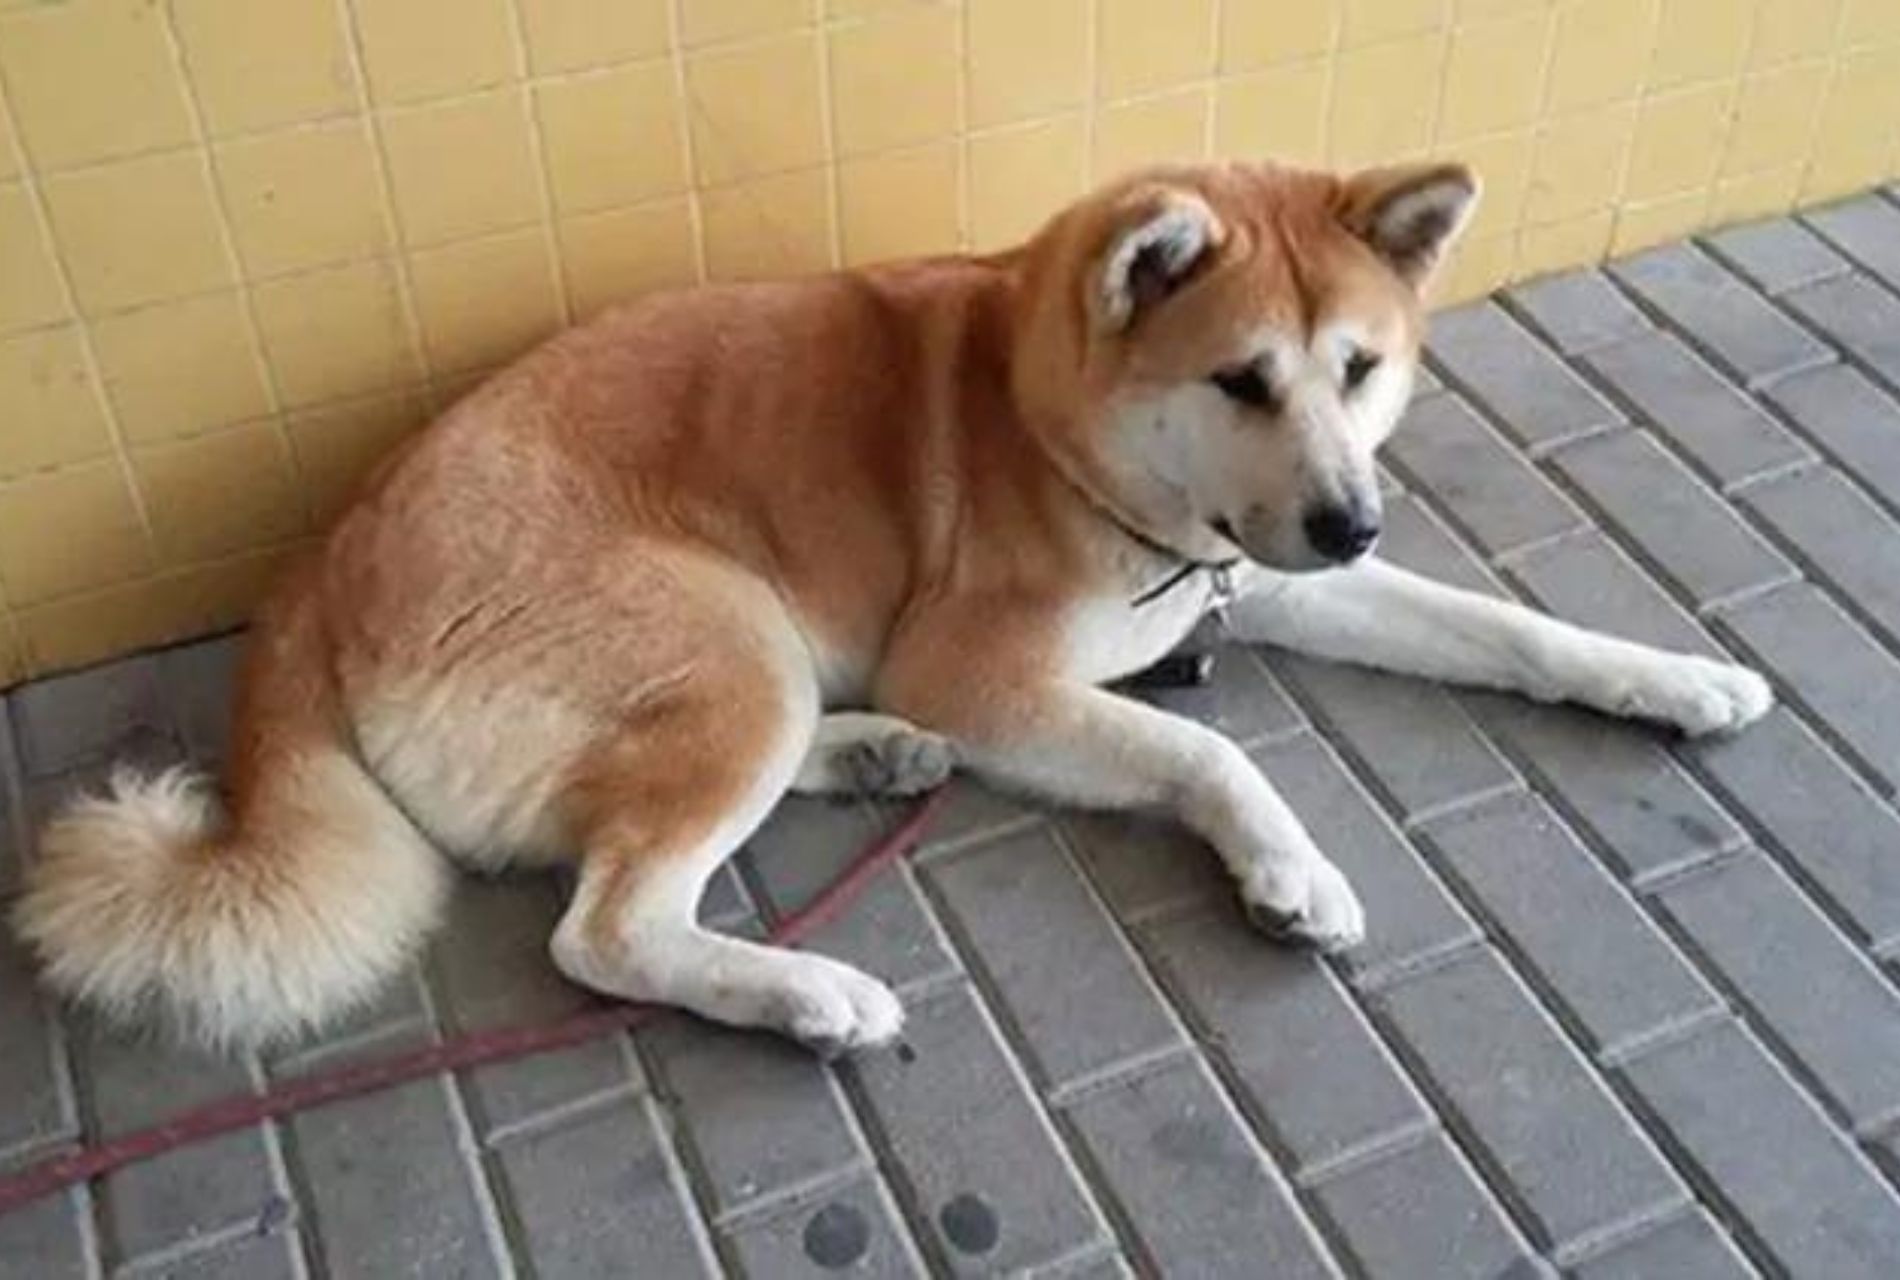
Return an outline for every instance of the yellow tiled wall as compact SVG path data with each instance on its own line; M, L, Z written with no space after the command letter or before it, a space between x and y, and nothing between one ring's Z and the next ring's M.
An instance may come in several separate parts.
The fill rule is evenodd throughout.
M1900 100L1899 0L0 0L0 682L236 621L287 550L310 536L369 460L492 367L548 331L617 297L653 287L1012 241L1091 180L1152 157L1269 156L1340 165L1435 154L1467 157L1488 178L1488 201L1448 280L1449 297L1862 187L1895 172Z

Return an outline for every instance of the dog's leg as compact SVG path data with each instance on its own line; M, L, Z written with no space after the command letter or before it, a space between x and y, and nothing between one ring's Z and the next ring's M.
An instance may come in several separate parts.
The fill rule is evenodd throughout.
M639 704L623 726L590 748L569 789L568 810L585 852L576 891L550 942L553 961L572 980L618 997L678 1005L715 1021L778 1030L826 1054L886 1043L902 1029L903 1007L886 985L853 967L820 956L728 937L700 926L696 912L711 875L758 826L792 781L817 722L817 693L809 672L759 656L759 649L710 641L696 657L690 678ZM757 617L731 620L734 627L763 624Z
M936 680L895 697L912 718L949 735L960 764L1004 786L1087 807L1160 809L1171 814L1210 843L1237 880L1252 920L1277 937L1331 950L1352 946L1364 937L1364 911L1343 875L1324 857L1281 796L1235 743L1205 726L1091 686L1050 681L1012 689L963 670L953 689Z
M1374 559L1348 568L1307 575L1254 574L1230 613L1230 624L1240 638L1403 673L1485 687L1514 690L1543 701L1571 701L1609 713L1665 722L1693 735L1738 728L1762 716L1773 703L1769 685L1755 672L1733 664L1668 652L1578 628L1516 604L1445 586Z
M828 714L821 719L791 787L796 793L812 795L916 795L946 782L953 768L953 754L948 740L889 715L857 711Z

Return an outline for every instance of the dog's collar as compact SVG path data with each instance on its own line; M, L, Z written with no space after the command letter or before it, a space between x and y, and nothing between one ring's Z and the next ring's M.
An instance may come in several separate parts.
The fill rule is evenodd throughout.
M1063 472L1064 478L1081 498L1105 520L1132 541L1158 556L1176 562L1176 568L1161 582L1138 593L1130 602L1132 608L1143 607L1166 596L1182 583L1203 572L1209 573L1213 589L1212 609L1222 612L1237 595L1232 572L1243 560L1238 556L1217 560L1206 560L1186 554L1135 527L1087 488Z
M1163 598L1183 583L1203 572L1209 573L1213 589L1213 607L1218 610L1231 602L1235 594L1233 571L1241 562L1241 556L1216 560L1205 560L1182 553L1123 521L1113 512L1098 506L1105 518L1133 541L1158 556L1177 562L1175 569L1159 583L1140 592L1131 601L1131 607L1140 608Z
M1164 597L1182 583L1203 572L1209 573L1214 595L1213 606L1217 610L1231 602L1235 594L1233 570L1239 562L1238 558L1219 561L1185 560L1168 576L1157 584L1142 591L1130 600L1131 607L1140 608Z

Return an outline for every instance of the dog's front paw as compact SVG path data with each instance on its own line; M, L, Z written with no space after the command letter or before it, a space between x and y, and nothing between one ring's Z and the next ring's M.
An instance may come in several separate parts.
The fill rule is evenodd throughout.
M1310 856L1249 878L1242 884L1241 893L1249 921L1276 941L1332 953L1348 949L1363 941L1365 934L1365 912L1350 884L1338 868L1324 858Z
M901 1031L904 1021L903 1005L884 983L845 964L802 954L789 982L780 994L781 1004L774 1019L784 1031L826 1058L890 1043Z
M1773 693L1767 681L1755 671L1735 664L1691 656L1675 656L1660 662L1631 690L1632 714L1670 724L1691 736L1738 730L1762 717L1773 706Z

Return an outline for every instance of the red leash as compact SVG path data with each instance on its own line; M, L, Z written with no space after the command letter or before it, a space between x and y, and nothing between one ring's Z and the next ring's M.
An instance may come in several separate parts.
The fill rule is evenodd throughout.
M0 1217L54 1191L225 1133L336 1101L378 1091L443 1072L461 1070L572 1046L644 1022L664 1010L658 1006L624 1003L550 1023L498 1028L464 1035L402 1053L283 1082L257 1094L233 1096L190 1109L156 1125L40 1161L0 1179ZM896 826L865 847L851 865L804 907L782 919L767 937L772 943L793 944L846 908L872 878L914 846L946 795L941 789L926 797Z

